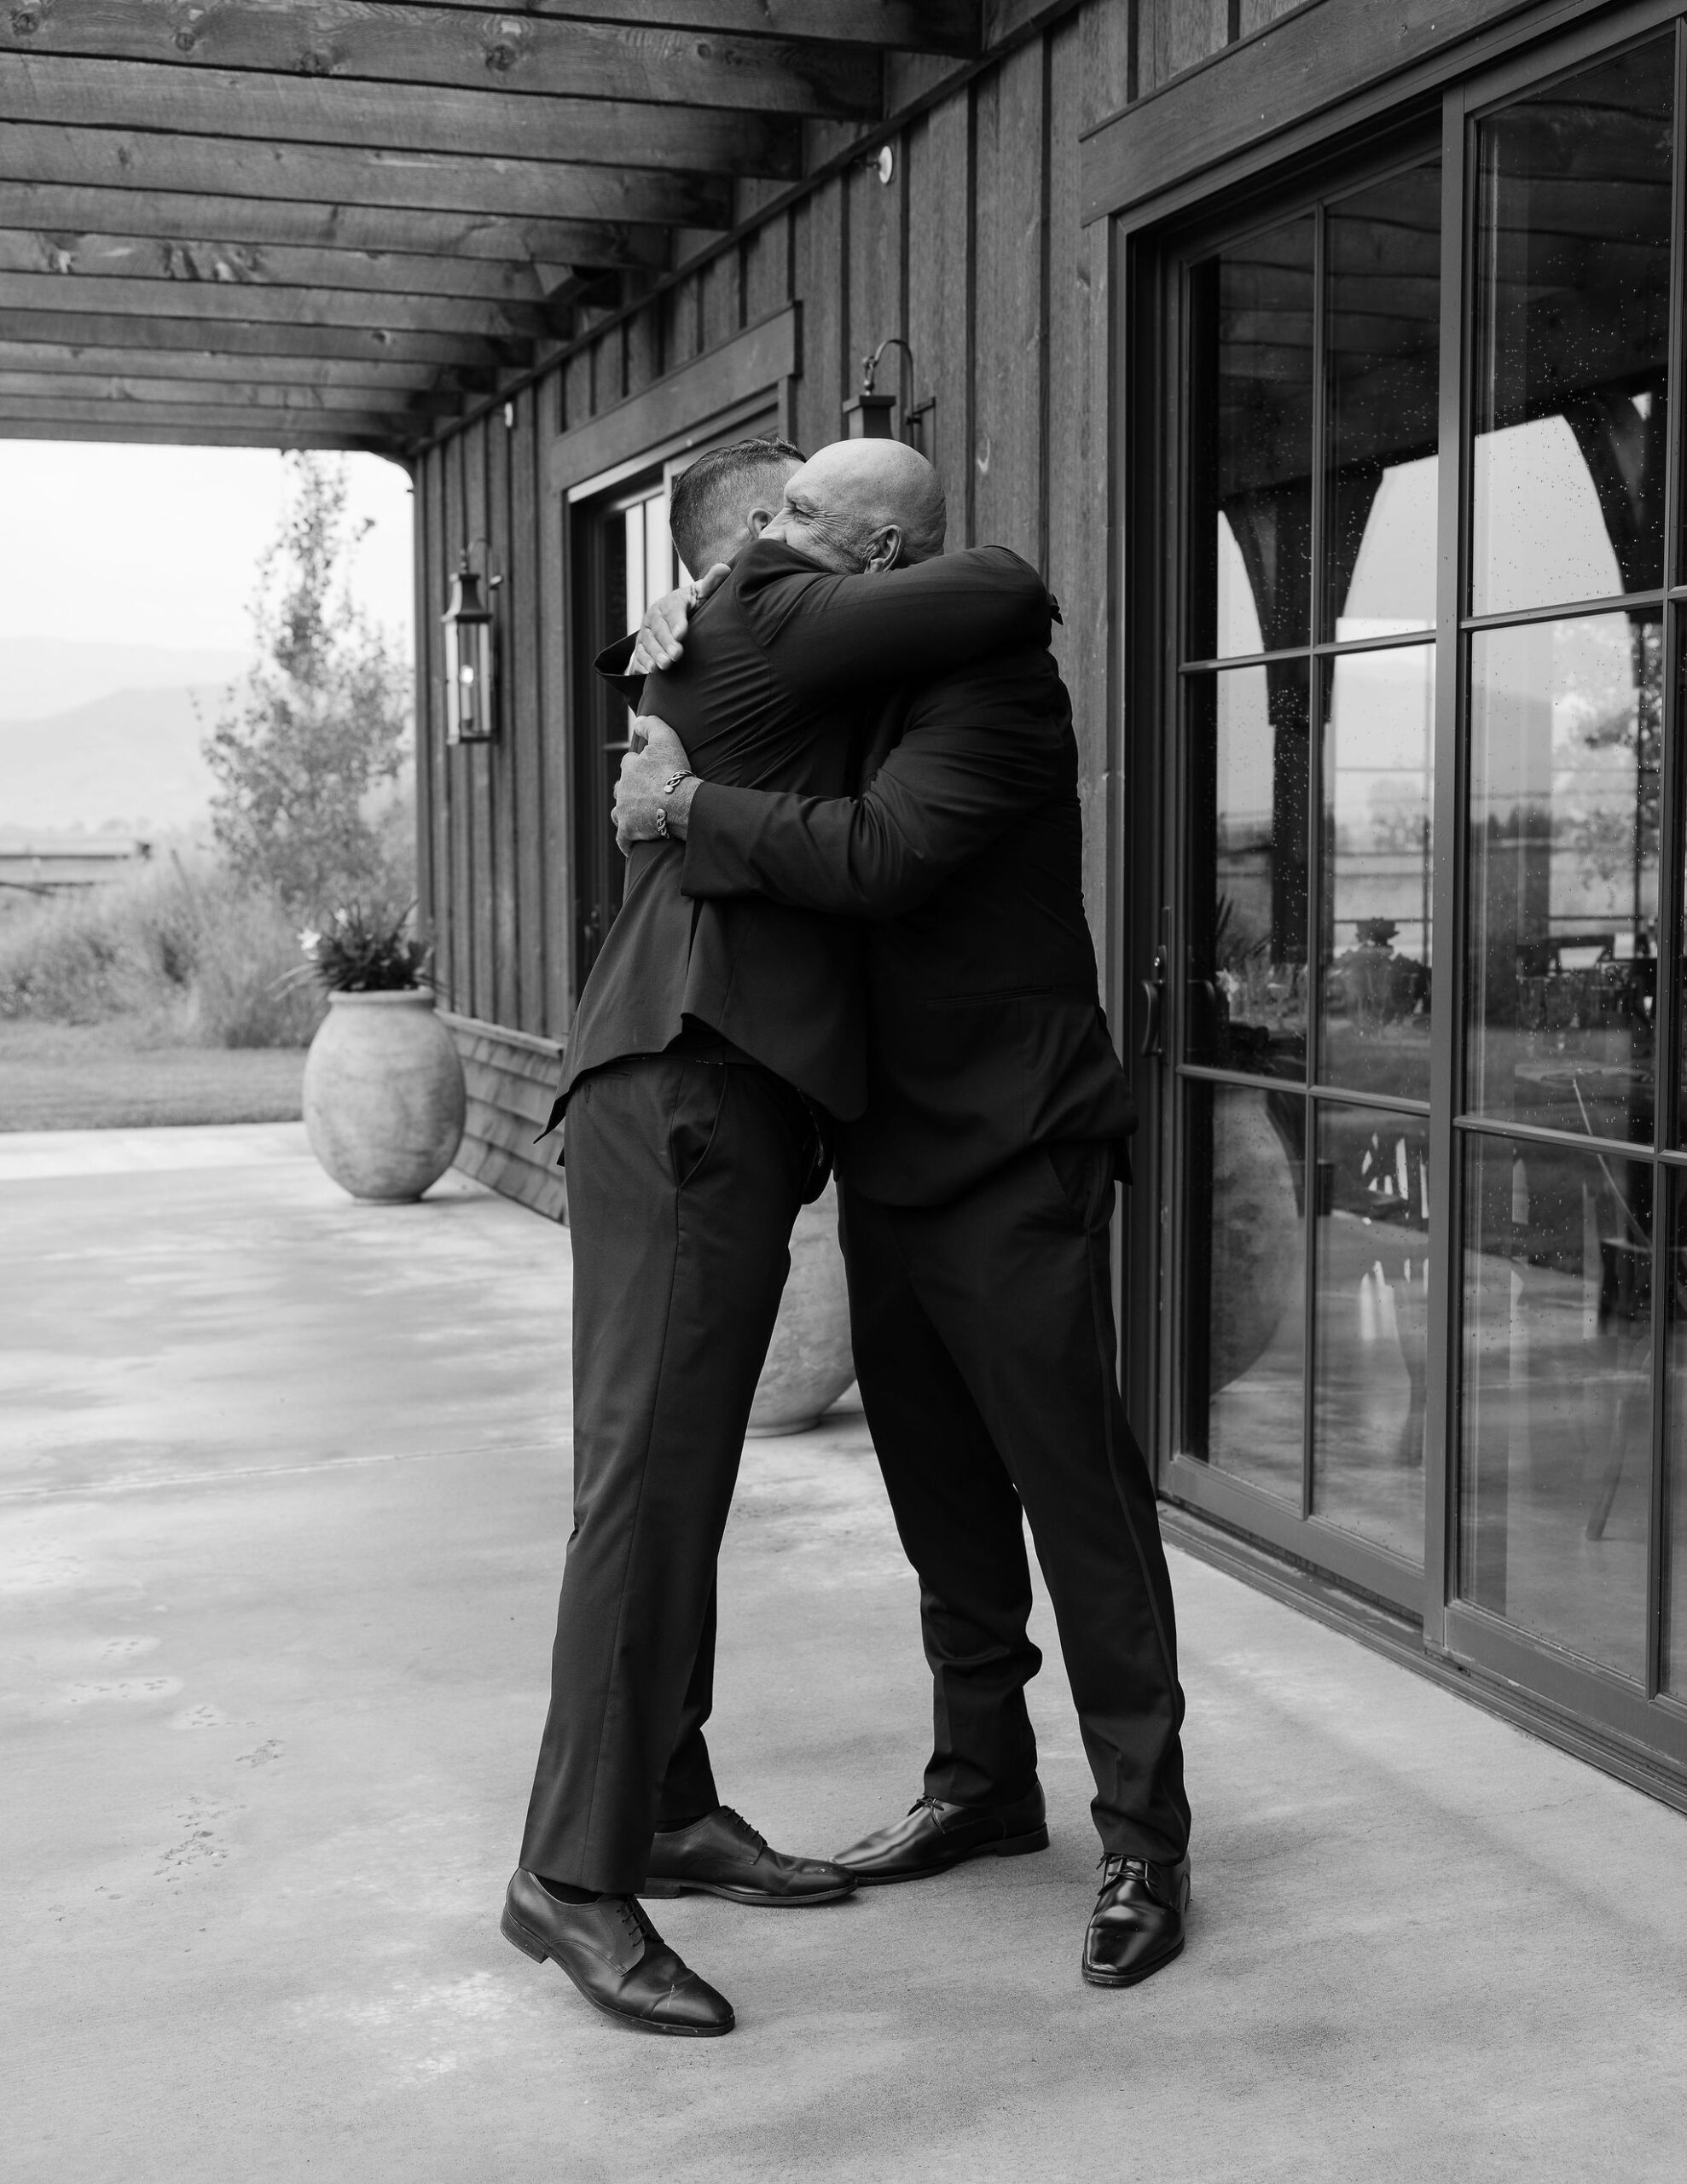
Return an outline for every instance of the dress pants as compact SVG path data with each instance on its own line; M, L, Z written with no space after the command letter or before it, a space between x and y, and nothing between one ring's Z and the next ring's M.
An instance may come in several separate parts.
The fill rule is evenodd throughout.
M644 1884L653 1831L681 1825L718 1804L703 1731L712 1702L716 1565L749 1416L789 1267L788 1239L817 1158L815 1124L798 1094L757 1064L700 1060L671 1052L615 1064L583 1077L571 1095L564 1130L573 1248L574 1521L559 1600L552 1693L519 1862L548 1879L606 1892L633 1893Z
M1177 1676L1173 1601L1150 1473L1126 1420L1117 1385L1108 1241L1115 1193L1112 1148L1072 1144L1031 1149L952 1203L935 1207L888 1206L841 1186L842 1219L860 1388L901 1541L920 1581L923 1638L934 1679L934 1747L925 1780L926 1794L962 1804L1006 1803L1030 1791L1037 1759L1023 1690L1041 1661L1026 1631L1031 1594L1022 1520L1027 1518L1050 1597L1097 1794L1091 1808L1105 1851L1172 1862L1186 1854L1189 1827L1180 1736L1185 1703Z

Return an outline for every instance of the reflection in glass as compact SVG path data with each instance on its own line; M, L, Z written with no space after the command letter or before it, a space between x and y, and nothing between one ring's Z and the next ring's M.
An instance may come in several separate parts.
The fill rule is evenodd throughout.
M1301 1506L1304 1403L1304 1101L1300 1095L1192 1081L1187 1086L1188 1256L1185 1445L1187 1453Z
M1282 648L1308 641L1310 612L1313 282L1313 219L1310 213L1227 250L1193 268L1194 554L1190 657L1220 657Z
M1440 162L1393 177L1330 206L1326 216L1326 364L1329 394L1327 543L1325 551L1324 634L1347 640L1431 628L1435 620L1439 368Z
M1667 35L1522 101L1479 125L1472 611L1483 613L1654 588L1662 584L1672 157L1673 38Z
M1586 1134L1649 1141L1652 1134L1658 893L1659 771L1661 739L1661 624L1655 615L1615 613L1480 632L1471 639L1470 1102L1478 1112Z
M1460 1463L1462 1595L1481 1607L1638 1681L1644 1676L1650 1431L1651 1332L1650 1287L1651 1169L1638 1161L1482 1135L1467 1141L1464 1369Z
M1260 1074L1304 1077L1306 1055L1308 808L1308 670L1302 659L1191 677L1191 1059Z
M1328 704L1324 729L1323 789L1325 817L1319 1077L1324 1082L1384 1095L1429 1097L1435 662L1433 647L1419 645L1339 656L1325 666Z
M1313 1474L1314 1513L1414 1563L1422 1563L1430 1239L1427 1120L1330 1104L1319 1107L1318 1128Z

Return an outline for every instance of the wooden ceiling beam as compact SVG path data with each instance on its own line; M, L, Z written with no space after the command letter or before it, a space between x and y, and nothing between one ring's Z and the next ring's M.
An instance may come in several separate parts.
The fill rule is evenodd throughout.
M83 423L0 418L0 439L233 447L285 450L313 450L375 453L402 462L405 460L401 445L384 432L379 436L337 429L321 423L300 427L290 424L224 426L199 424L188 419L154 423L131 420Z
M193 406L197 409L274 411L296 418L326 417L334 423L337 413L406 415L423 420L456 414L462 398L432 391L414 392L400 387L303 386L107 374L62 375L55 371L10 370L0 361L0 408L14 415L29 414L17 406L19 400L81 404Z
M148 63L179 76L256 71L330 84L426 85L481 93L739 108L844 121L876 119L884 104L880 53L864 47L527 13L450 7L421 10L382 0L221 0L221 4L184 8L176 0L26 0L0 14L0 50L33 56Z
M791 178L802 171L801 121L775 114L600 99L502 95L498 90L148 65L141 62L13 53L0 69L0 118L243 140L253 138L485 158L504 158Z
M0 111L0 178L55 185L114 187L142 195L152 190L393 208L483 218L581 219L724 229L733 224L732 185L725 175L661 173L571 163L290 143L261 136L239 140L44 123L9 122ZM0 68L0 105L9 72Z
M359 291L369 295L433 296L543 306L550 293L570 276L566 267L540 267L525 261L509 264L316 248L256 247L207 240L175 241L118 235L13 228L0 215L0 272L37 273L95 279L125 278L180 283L189 289L209 284L225 291L255 287Z
M523 367L532 359L530 346L461 335L303 323L222 323L146 314L124 315L103 310L28 309L8 307L0 317L0 334L11 343L42 343L124 349L141 352L199 352L212 347L226 355L270 359L287 357L432 364L486 370Z
M61 382L86 376L122 376L139 380L156 375L167 381L200 385L333 390L368 398L435 393L446 401L495 392L495 375L490 370L443 369L435 363L404 363L304 356L252 356L192 350L152 352L128 347L11 339L0 332L0 372L22 375L50 375Z
M129 423L188 432L204 425L263 432L323 431L398 441L426 436L436 428L433 419L412 411L374 410L339 413L264 410L255 413L250 405L203 404L193 408L142 402L0 395L0 431L9 423L78 426Z
M523 14L534 17L618 23L645 28L658 27L844 44L856 43L888 49L973 57L983 49L980 0L518 0ZM462 5L462 0L410 0L410 4L427 8Z
M310 327L359 328L461 334L526 341L551 328L544 308L504 299L423 296L339 289L272 287L249 283L0 271L0 311L83 311L176 319L204 327L233 322Z
M668 230L654 224L489 217L415 209L127 189L0 180L0 227L61 234L146 236L194 245L213 237L219 245L382 253L463 262L665 269L671 255Z

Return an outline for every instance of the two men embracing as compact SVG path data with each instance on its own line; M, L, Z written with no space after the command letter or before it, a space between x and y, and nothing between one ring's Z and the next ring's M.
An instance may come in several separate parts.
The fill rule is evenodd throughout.
M818 1905L975 1859L1040 1851L1049 1840L1024 1687L1041 1664L1029 1635L1029 1519L1095 1781L1102 1885L1083 1941L1081 1974L1096 1985L1133 1985L1180 1953L1190 1886L1173 1603L1150 1478L1118 1397L1108 1237L1134 1112L1104 1019L1082 898L1081 819L1070 706L1048 647L1056 607L1034 570L1000 547L945 555L942 489L925 459L896 441L841 442L809 460L783 442L752 439L704 455L675 484L670 520L682 560L709 579L657 603L641 633L600 659L641 714L616 799L626 900L582 996L554 1120L562 1119L574 1254L575 1518L560 1599L550 1706L503 1933L532 1958L553 1960L605 2013L652 2031L707 2036L733 2029L732 2006L664 1943L641 1900L698 1890L749 1905ZM826 1862L781 1855L719 1798L703 1732L712 1705L716 1564L751 1403L785 1282L791 1223L836 1166L859 1386L901 1539L920 1581L922 1635L934 1682L934 1746L911 1809Z

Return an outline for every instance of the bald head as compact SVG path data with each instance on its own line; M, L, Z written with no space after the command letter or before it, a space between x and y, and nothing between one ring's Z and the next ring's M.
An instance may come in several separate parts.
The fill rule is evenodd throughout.
M944 497L936 472L924 456L901 442L884 438L840 441L821 449L787 479L783 504L762 536L782 541L839 572L857 572L929 559L942 549L946 523Z

